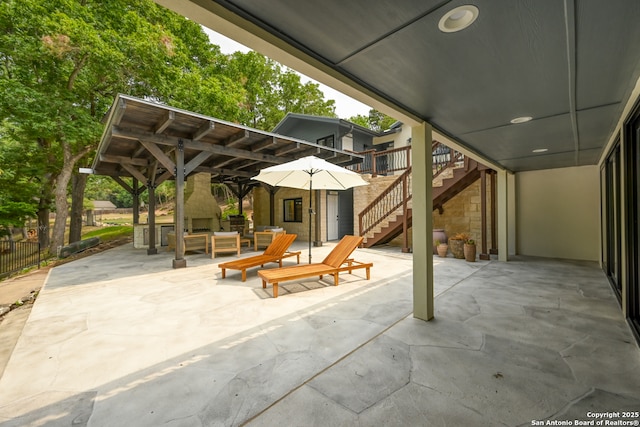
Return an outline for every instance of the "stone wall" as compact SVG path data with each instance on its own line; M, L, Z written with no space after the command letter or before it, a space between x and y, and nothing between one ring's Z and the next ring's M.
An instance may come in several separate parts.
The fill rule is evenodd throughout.
M481 180L479 179L452 199L444 204L442 215L435 209L432 215L433 229L444 229L448 237L458 233L466 233L470 235L472 239L476 240L479 252L481 248ZM490 230L491 224L490 207L489 203L491 188L489 179L487 179L487 249L491 249L491 235ZM390 242L390 245L399 247L403 246L402 236L398 236ZM409 230L409 247L412 247L412 229Z
M441 214L436 210L433 211L433 229L444 229L448 237L458 233L466 233L475 239L480 249L481 241L481 180L479 179L443 205L443 213ZM490 206L490 191L491 193L490 179L487 179L487 249L491 248L491 240L490 229L491 225Z
M309 191L286 188L280 188L275 197L275 224L269 224L269 193L263 188L259 187L254 190L254 227L260 225L275 225L283 227L289 233L298 233L298 239L308 240L308 215ZM442 215L437 210L433 212L433 229L443 228L448 236L457 233L466 233L476 240L480 249L481 239L481 215L480 178L452 199L444 204ZM354 206L354 234L359 235L359 213L396 180L398 176L380 176L373 178L369 175L361 175L370 185L353 188ZM301 223L283 222L283 199L301 197L303 201L303 217ZM326 193L322 191L320 197L322 202L320 212L315 205L315 196L312 201L314 209L321 219L321 240L326 242ZM489 205L487 204L487 249L491 248L490 235L490 219ZM402 235L398 237L389 243L395 246L402 246ZM487 203L490 200L490 180L487 178ZM409 237L409 246L412 247L412 236L410 228ZM315 228L312 228L312 235L315 239ZM313 219L312 227L315 227L315 219Z
M283 187L279 188L275 195L274 214L273 224L270 223L269 212L269 200L270 196L268 191L261 187L257 187L253 190L254 204L253 218L254 224L254 231L258 226L265 225L274 225L284 228L289 233L294 233L298 235L297 240L308 241L308 235L309 215L308 211L310 191ZM292 198L302 198L302 222L284 222L283 204L283 200ZM316 213L322 220L326 216L322 208L319 213L315 205L315 195L312 199L312 207ZM314 236L315 230L315 218L312 218L312 236ZM324 197L324 191L321 191L321 197ZM321 233L321 236L326 235L326 233ZM326 223L326 219L323 223Z

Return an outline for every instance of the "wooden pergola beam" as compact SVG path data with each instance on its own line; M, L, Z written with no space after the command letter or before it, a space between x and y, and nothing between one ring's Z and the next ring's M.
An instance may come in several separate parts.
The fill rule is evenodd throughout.
M170 110L166 110L163 114L162 119L158 122L154 128L154 129L153 133L157 134L161 134L175 119L175 112Z
M185 149L200 151L205 151L214 154L224 155L239 158L249 159L276 164L286 163L294 158L280 157L273 155L255 153L244 150L196 141L165 135L158 135L153 133L115 127L114 126L113 131L114 136L131 139L136 139L141 142L151 143L148 145L166 145L174 147L178 145L179 141L183 141ZM155 152L161 152L159 149Z
M191 140L197 141L212 131L215 127L215 123L212 121L205 121L192 136Z

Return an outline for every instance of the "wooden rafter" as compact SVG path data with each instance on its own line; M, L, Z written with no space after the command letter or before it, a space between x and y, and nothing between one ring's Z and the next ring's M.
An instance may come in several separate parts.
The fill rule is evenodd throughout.
M164 112L162 119L158 122L154 128L154 132L155 134L159 134L163 132L175 119L175 112L170 110L168 110Z
M192 136L191 140L197 141L201 139L203 137L211 132L215 127L215 123L212 121L205 121Z

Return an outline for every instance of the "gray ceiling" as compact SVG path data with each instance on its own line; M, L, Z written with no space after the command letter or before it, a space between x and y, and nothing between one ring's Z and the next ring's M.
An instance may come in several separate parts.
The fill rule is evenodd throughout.
M513 171L519 171L595 164L614 129L639 75L640 43L640 0L489 0L455 1L413 0L378 1L364 0L325 0L321 1L275 0L264 1L246 0L216 1L211 2L260 27L403 109L429 122L438 130L478 153ZM470 27L455 33L443 33L438 28L439 19L452 8L473 3L479 10L479 17ZM518 116L533 116L532 122L516 125L509 121ZM536 148L548 148L544 154L531 153ZM193 1L207 8L209 1Z

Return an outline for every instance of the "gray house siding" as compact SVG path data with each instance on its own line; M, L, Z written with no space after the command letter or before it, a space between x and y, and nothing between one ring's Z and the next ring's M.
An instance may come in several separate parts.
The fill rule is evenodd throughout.
M338 227L339 239L346 235L354 235L354 224L353 220L354 216L353 201L353 189L349 189L347 190L339 191L338 202L339 220Z
M332 135L334 138L335 148L343 150L342 137L351 132L353 143L353 151L360 152L375 148L373 144L373 133L367 133L356 125L352 125L339 119L308 116L289 115L274 129L275 133L316 143L320 139ZM353 199L353 189L338 192L338 232L339 238L354 234L354 216Z

